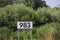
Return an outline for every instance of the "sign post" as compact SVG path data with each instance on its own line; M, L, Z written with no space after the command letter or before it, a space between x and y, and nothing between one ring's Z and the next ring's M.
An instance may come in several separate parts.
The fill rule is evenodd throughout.
M17 22L17 26L18 32L18 40L20 40L19 30L23 29L27 29L30 30L30 40L32 40L32 31L33 23L31 22Z
M30 30L30 40L32 40L32 30Z
M19 31L18 29L18 40L20 40L20 36Z

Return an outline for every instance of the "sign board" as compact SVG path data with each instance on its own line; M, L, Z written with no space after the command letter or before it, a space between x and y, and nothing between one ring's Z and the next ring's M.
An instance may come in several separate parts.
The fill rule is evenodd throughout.
M32 29L33 23L31 22L17 22L17 29Z

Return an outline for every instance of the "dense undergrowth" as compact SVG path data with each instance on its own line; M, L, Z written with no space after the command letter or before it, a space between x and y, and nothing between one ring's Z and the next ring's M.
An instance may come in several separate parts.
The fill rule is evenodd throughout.
M32 21L33 22L33 26L32 33L33 40L60 40L60 8L54 8L46 7L48 8L42 7L44 8L39 8L36 10L32 9L34 8L28 7L27 7L23 4L17 4L19 5L13 4L15 5L9 5L5 7L1 8L0 9L0 40L17 40L18 38L18 34L17 25L17 21ZM30 38L30 34L29 30L21 30L20 32L20 36L21 40L25 39L23 40L29 40Z

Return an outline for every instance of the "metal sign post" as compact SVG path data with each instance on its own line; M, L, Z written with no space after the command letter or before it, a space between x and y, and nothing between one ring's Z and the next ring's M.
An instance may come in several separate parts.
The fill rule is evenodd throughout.
M32 31L33 23L31 22L17 22L17 26L18 32L18 40L20 40L20 36L19 33L20 35L19 30L23 29L27 29L30 30L30 40L32 40Z
M30 40L32 40L32 30L30 28Z
M20 40L20 34L19 31L21 30L18 30L18 40Z

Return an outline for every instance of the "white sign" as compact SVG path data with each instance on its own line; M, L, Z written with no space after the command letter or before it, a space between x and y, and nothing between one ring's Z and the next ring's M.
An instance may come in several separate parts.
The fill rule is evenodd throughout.
M17 22L17 29L32 29L33 23L31 22Z

